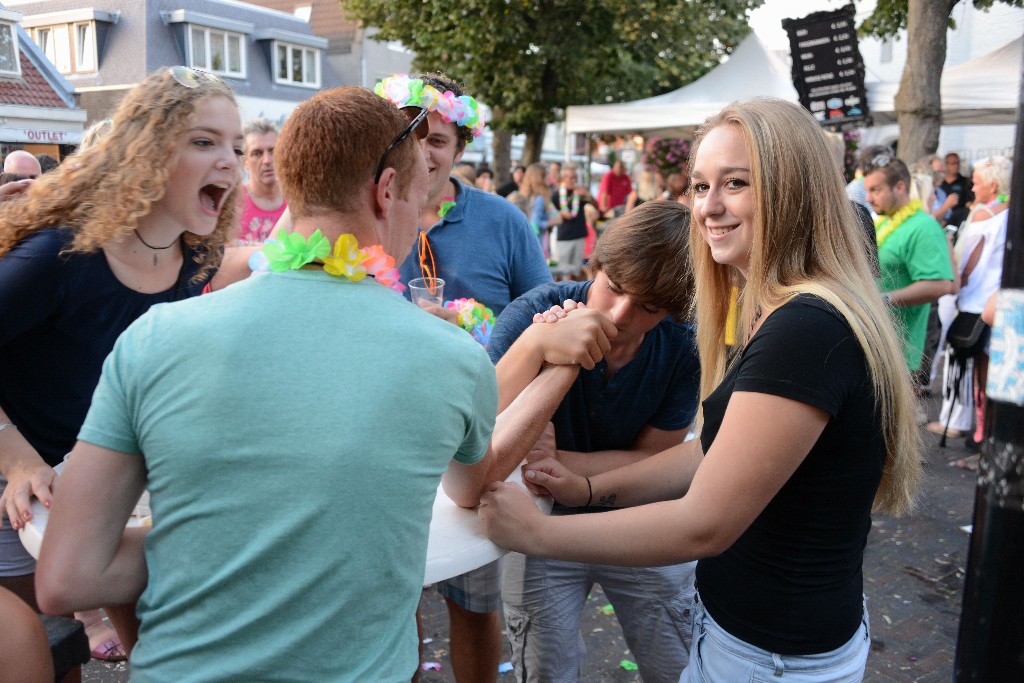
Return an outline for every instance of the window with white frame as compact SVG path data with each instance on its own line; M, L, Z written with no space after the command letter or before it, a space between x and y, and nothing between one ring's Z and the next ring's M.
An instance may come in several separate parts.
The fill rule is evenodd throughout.
M5 76L20 76L21 72L18 46L16 24L4 21L0 21L0 75Z
M315 88L320 86L320 50L313 48L279 41L275 41L274 53L276 57L275 72L275 81L282 84L301 85Z
M97 55L95 23L90 21L34 27L32 31L32 37L46 56L62 74L89 72L95 71L97 67Z
M192 24L188 32L189 42L190 66L221 75L239 77L245 77L245 61L243 48L246 37L241 34Z

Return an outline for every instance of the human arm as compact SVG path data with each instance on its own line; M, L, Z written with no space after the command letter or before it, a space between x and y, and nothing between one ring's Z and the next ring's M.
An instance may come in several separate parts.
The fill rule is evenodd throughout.
M999 290L992 293L986 302L981 317L986 324L993 326L995 317Z
M503 409L512 402L540 371L545 363L557 365L579 365L586 369L592 369L610 347L610 340L618 333L613 324L601 313L592 309L582 309L554 323L536 323L528 326L498 362L496 368L499 390L499 411Z
M79 441L61 474L36 570L37 601L44 612L58 614L132 602L138 599L149 580L142 545L148 528L125 529L125 525L144 488L146 476L145 464L141 455L124 453Z
M248 278L252 272L249 266L249 258L263 247L256 245L226 245L221 263L210 283L210 290L216 291L224 288L234 283Z
M63 298L62 289L65 280L65 269L73 268L72 263L58 256L70 237L58 230L41 230L27 236L0 259L0 347L6 347L24 335L35 334L62 311ZM13 424L0 432L0 472L8 481L0 508L7 511L13 524L18 528L31 519L30 498L36 495L48 508L52 500L50 488L55 473L20 430L32 434L31 425L18 425L19 418L12 419L11 413L17 414L22 407L13 399L0 412L0 422ZM25 361L6 356L1 361L5 364ZM46 373L46 368L33 368L33 372Z
M536 195L533 199L533 204L530 219L531 224L535 226L541 231L546 230L548 218L547 211L547 204L542 195Z
M931 216L940 222L947 215L950 210L958 204L959 200L959 195L956 193L951 193L931 212Z
M625 211L627 212L631 210L635 207L637 199L637 194L635 190L631 191L627 198L625 206Z
M452 460L442 479L442 486L446 493L457 505L468 508L476 506L488 484L493 481L506 479L523 459L544 431L564 394L575 379L578 369L573 366L551 366L539 374L506 409L499 411L490 444L483 459L471 466Z
M966 286L972 273L980 260L985 242L985 238L982 234L973 246L971 252L967 255L961 272L959 284L960 287Z
M583 476L591 476L629 465L648 458L655 454L681 444L686 436L688 429L668 430L658 429L650 425L644 425L631 449L582 452L563 450L557 451L555 458L573 472Z
M7 201L25 193L35 180L31 178L21 179L0 185L0 202Z
M610 206L610 196L609 191L612 172L608 171L602 178L600 182L597 200L598 202L598 207L602 215L613 207Z
M47 508L51 507L53 498L51 489L55 475L54 471L28 442L14 424L0 431L0 473L9 481L0 500L0 512L6 512L13 529L19 529L32 519L31 500L35 496ZM0 408L0 423L12 423L4 410Z
M889 304L893 306L913 306L932 302L944 295L957 292L952 280L919 280L903 288L887 292Z
M573 561L636 566L658 566L718 555L730 546L756 519L808 454L828 421L828 413L807 404L773 395L740 391L733 393L714 444L701 461L698 442L690 441L626 467L590 477L593 504L630 508L597 515L574 515L551 517L529 511L523 503L525 495L506 484L493 483L479 506L486 533L499 545L528 555ZM579 477L563 491L542 472L533 480L560 491L554 497L569 496L578 504L581 493Z

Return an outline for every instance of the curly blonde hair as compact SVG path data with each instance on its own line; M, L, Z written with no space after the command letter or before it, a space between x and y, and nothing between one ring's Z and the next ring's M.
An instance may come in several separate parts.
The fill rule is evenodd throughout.
M691 159L697 159L706 133L720 126L734 126L740 131L750 155L755 227L746 278L739 300L741 343L745 343L758 306L775 308L798 293L812 294L830 303L849 324L865 354L887 449L887 459L874 507L879 511L900 515L912 509L921 476L919 435L915 419L915 401L900 339L872 275L866 238L845 191L842 177L819 124L801 106L780 100L758 99L730 104L700 128ZM730 300L732 267L715 262L695 220L690 224L690 245L697 290L696 302L698 347L701 360L701 398L706 398L722 379L727 366L725 332Z
M182 84L169 69L161 69L130 90L119 105L111 121L111 130L92 144L86 152L77 152L52 172L41 176L23 196L5 203L0 208L0 259L31 232L59 225L70 229L74 236L68 252L95 252L136 228L139 222L165 194L170 173L176 162L175 149L199 102L208 97L222 96L238 107L233 93L225 83L212 75L200 74L189 87ZM196 252L195 260L202 266L198 278L219 265L222 248L237 224L236 187L224 202L215 230L205 237L185 232L183 241Z

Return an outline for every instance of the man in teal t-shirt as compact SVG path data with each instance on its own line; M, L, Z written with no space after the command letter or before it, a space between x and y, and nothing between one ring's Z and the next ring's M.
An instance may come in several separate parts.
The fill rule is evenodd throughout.
M902 332L908 369L914 373L920 366L926 340L930 304L944 294L953 292L953 272L948 242L940 226L926 211L922 210L918 201L911 202L909 195L910 177L909 170L901 160L886 154L873 157L863 180L868 199L879 218L876 227L880 272L879 283L883 296L890 305L898 328Z
M496 376L484 350L463 330L414 306L387 286L397 278L394 266L412 248L416 217L427 195L426 164L415 142L416 112L403 112L361 87L322 91L293 111L276 147L278 168L296 230L265 250L272 271L207 296L151 309L121 336L107 360L90 411L57 492L41 564L41 602L60 612L138 600L139 640L131 656L133 681L410 681L418 666L418 641L414 616L422 587L432 506L439 481L456 505L474 507L487 483L507 476L543 430L550 407L530 399L501 417L509 439L491 438L497 403ZM123 529L143 486L151 492L152 530ZM568 387L576 371L560 367L543 378Z

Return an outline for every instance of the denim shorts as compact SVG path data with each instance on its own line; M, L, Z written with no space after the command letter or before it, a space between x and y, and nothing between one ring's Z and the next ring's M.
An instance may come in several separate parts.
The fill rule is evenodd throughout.
M689 664L680 677L679 683L733 683L738 681L782 683L860 683L863 679L870 646L870 630L865 597L865 603L861 625L848 642L831 652L811 655L779 655L744 642L722 629L707 612L697 594L694 598L693 638Z
M461 575L436 583L437 590L443 596L468 611L478 613L496 612L501 604L501 559L495 561Z

